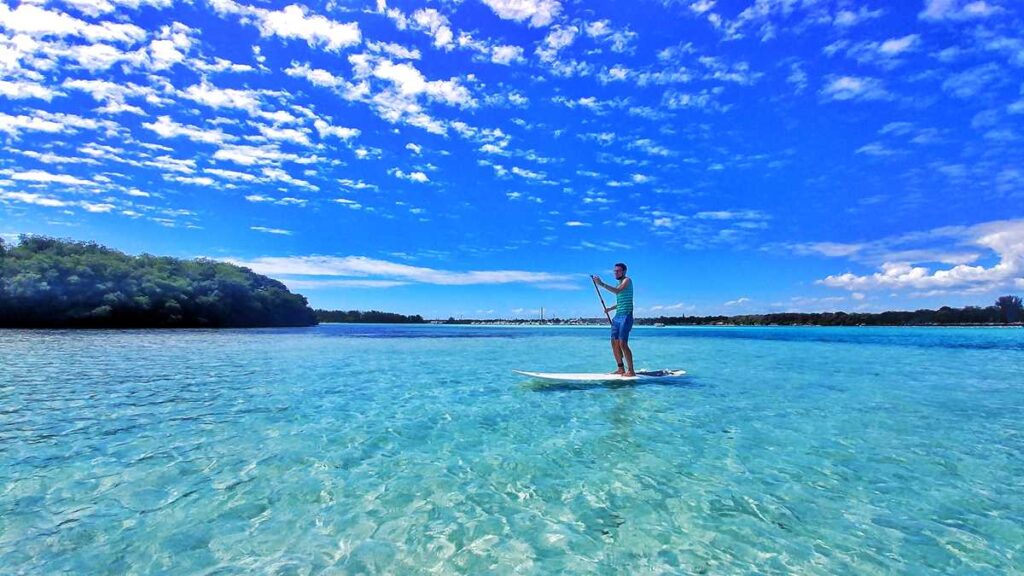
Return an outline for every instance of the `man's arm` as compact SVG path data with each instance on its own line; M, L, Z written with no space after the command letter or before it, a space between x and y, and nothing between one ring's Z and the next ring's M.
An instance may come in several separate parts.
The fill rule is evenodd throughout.
M600 286L601 286L613 293L617 294L624 290L628 284L631 280L628 278L624 278L621 283L617 286L612 286L603 282L602 280L598 280Z

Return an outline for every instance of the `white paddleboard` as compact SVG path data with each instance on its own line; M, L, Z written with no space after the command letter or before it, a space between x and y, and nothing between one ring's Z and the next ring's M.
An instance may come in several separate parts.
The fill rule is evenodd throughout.
M540 380L562 382L607 382L630 381L645 381L672 378L677 378L686 374L684 370L637 371L633 377L614 374L594 373L550 373L513 370L517 374Z

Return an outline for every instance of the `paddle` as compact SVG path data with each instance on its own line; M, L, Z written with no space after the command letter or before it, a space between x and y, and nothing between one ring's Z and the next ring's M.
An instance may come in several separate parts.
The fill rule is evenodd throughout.
M597 279L592 277L593 284L598 295L602 306L602 310L604 310L606 317L609 321L610 325L612 322L610 316L606 308L607 308L604 300L599 288L597 284Z

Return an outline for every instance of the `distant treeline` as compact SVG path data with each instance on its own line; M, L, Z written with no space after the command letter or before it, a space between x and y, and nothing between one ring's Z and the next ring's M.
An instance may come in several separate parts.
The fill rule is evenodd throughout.
M993 306L983 307L969 306L962 308L943 307L937 310L924 309L913 311L891 311L879 313L856 313L836 312L814 313L780 313L732 316L686 316L637 319L637 323L650 325L658 323L668 326L677 325L712 325L721 324L744 325L805 325L828 326L901 326L924 325L1004 324L1021 322L1024 316L1021 298L1016 296L1003 296Z
M376 311L376 310L365 312L355 310L347 311L334 311L317 309L315 312L317 319L321 322L356 323L425 323L425 320L419 315L407 316L395 313Z
M24 234L17 245L9 245L0 240L0 327L243 327L316 325L316 316L303 296L291 293L284 284L243 267L205 259L187 260L145 254L133 257L91 242L79 242Z
M966 325L1018 324L1024 321L1024 306L1020 297L1009 295L998 298L994 305L986 307L969 306L962 308L943 307L937 310L922 309L914 311L893 311L878 313L857 313L835 312L811 313L777 313L729 316L698 316L652 317L636 318L635 324L642 325L662 324L668 326L693 325L733 325L756 326L783 325L852 326ZM512 324L593 325L607 324L607 319L603 317L569 319L551 318L543 321L536 319L458 319L450 317L445 321L437 320L446 324Z

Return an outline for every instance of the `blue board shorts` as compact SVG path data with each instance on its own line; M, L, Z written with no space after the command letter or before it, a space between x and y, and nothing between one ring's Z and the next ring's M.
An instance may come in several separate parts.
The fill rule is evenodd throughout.
M612 318L611 331L611 338L614 340L619 340L623 342L628 342L629 333L633 324L633 314L631 313L621 315L617 315Z

